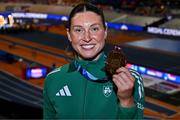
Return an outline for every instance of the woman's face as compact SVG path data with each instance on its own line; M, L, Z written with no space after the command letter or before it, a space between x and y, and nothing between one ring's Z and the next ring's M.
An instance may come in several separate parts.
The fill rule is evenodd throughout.
M88 11L86 12L82 12L78 13L72 18L71 23L70 30L67 30L68 39L69 39L72 45L72 46L82 59L96 59L99 55L105 44L105 40L107 35L107 31L103 26L103 24L100 16L97 14L93 12Z

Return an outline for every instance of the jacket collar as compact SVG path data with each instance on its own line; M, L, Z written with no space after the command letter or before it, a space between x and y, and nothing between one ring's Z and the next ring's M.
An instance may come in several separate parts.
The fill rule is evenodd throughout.
M100 56L97 60L91 61L79 59L77 56L70 64L69 67L68 72L72 72L76 71L75 64L74 66L75 61L79 63L77 64L79 64L84 68L88 69L89 67L93 67L98 68L96 67L101 67L101 70L104 70L105 60L106 60L106 56L103 51Z

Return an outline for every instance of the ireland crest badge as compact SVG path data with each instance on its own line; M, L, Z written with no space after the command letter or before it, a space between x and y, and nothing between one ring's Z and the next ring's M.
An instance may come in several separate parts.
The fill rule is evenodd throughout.
M107 86L103 86L103 93L105 97L109 97L111 95L112 91L112 86L106 85Z

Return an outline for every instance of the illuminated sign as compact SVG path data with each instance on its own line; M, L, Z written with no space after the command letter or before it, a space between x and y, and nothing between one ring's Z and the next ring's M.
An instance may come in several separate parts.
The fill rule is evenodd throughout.
M7 26L11 27L11 25L12 27L14 23L14 19L12 15L8 15L7 17L3 15L0 15L0 27Z
M144 29L144 27L140 26L127 24L117 23L108 22L107 24L109 28L111 28L119 30L126 30L139 31L143 31Z
M41 67L37 68L27 68L25 73L26 79L30 79L39 78L45 78L48 72L48 69L45 67Z
M48 14L47 16L47 14L35 13L21 13L15 12L17 13L12 13L12 16L15 18L30 18L43 19L47 19Z
M50 20L57 20L64 21L68 21L68 16L61 15L49 14L48 13L47 19Z
M148 75L154 77L159 78L163 80L165 80L176 83L176 84L180 84L180 76L179 75L175 75L170 73L160 72L162 71L155 70L148 68L132 64L129 64L128 62L127 67L135 70L141 74Z
M123 30L128 30L128 26L126 25L122 25L120 29Z
M61 21L68 21L68 17L66 16L62 16L61 19Z
M10 14L14 17L12 18L19 19L44 19L48 20L63 21L68 21L68 16L61 15L51 14L38 13L20 12L13 12ZM126 30L139 31L143 31L144 29L144 27L140 26L127 24L117 23L107 22L107 26L110 28L116 29L119 30Z
M12 15L8 15L9 25L12 26L13 26L14 22L13 16Z
M5 22L5 20L3 16L1 14L0 17L0 27L4 26Z
M174 29L162 28L152 27L148 27L147 30L147 32L156 34L169 35L176 36L180 36L180 30Z

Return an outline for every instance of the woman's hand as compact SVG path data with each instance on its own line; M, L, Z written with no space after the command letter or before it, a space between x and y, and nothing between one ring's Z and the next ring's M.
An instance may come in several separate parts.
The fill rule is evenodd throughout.
M135 79L134 78L129 71L128 68L124 67L121 67L116 70L116 74L113 75L112 78L113 81L117 87L117 95L119 99L121 106L126 107L130 107L134 105L134 101L132 93L133 93L134 83Z

